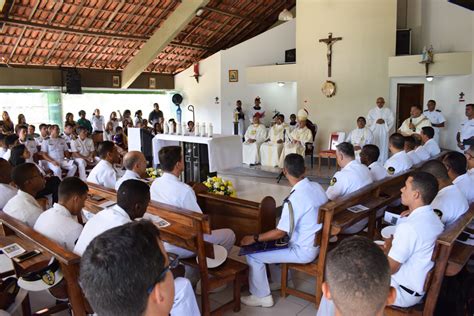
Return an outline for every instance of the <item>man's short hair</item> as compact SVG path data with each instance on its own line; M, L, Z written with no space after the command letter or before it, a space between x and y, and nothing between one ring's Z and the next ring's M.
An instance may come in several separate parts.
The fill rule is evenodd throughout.
M132 170L135 165L140 161L141 156L141 152L128 152L124 157L123 162L123 166L128 170Z
M21 124L22 125L17 125L16 130L17 128L17 132L18 132L23 129L24 130L28 131L27 130L27 125Z
M14 145L17 141L19 137L15 134L10 134L5 137L5 145L8 147L10 147Z
M284 122L285 118L284 114L279 114L278 117L282 122L283 120Z
M325 273L328 286L335 305L342 315L374 315L381 311L385 304L390 290L391 275L389 263L382 250L372 241L364 237L356 236L344 240L333 250L328 253Z
M286 156L284 160L284 167L287 171L292 177L299 178L304 175L305 171L305 163L304 158L300 155L295 153L291 153Z
M123 182L118 189L117 194L117 204L128 213L138 204L143 206L144 211L150 200L150 188L145 182L138 180L134 179L130 179ZM133 216L137 214L128 214Z
M29 124L28 127L31 127L34 131L36 129L35 125L31 124Z
M474 104L470 103L465 105L467 106L465 107L469 107L474 108Z
M362 149L362 151L366 156L370 163L377 161L379 159L380 153L378 146L371 144L366 144Z
M440 161L435 159L431 160L430 160L423 164L423 165L420 170L421 171L426 172L432 175L436 178L440 180L449 180L448 172L447 169L444 164Z
M159 152L159 157L160 165L163 170L164 171L169 172L173 171L174 168L176 164L180 161L181 161L182 155L182 151L181 147L177 146L167 146L162 148L161 148Z
M432 139L434 136L434 132L435 134L433 127L429 126L424 126L426 127L422 127L422 131L424 135L425 135L430 139Z
M86 127L79 125L76 129L77 134L79 134L83 131L88 131ZM72 123L71 126L73 126Z
M148 290L153 288L157 282L162 282L167 275L163 274L165 267L165 255L159 247L158 240L160 233L157 227L149 221L143 220L129 223L110 229L93 239L86 249L81 259L80 270L80 283L85 295L96 314L103 316L113 316L117 315L128 316L144 315L149 297Z
M405 142L404 145L408 147L411 150L415 149L416 145L416 141L415 137L411 136L405 136L404 138Z
M69 122L66 122L65 124L65 128L68 127L69 127L73 128L74 126L75 125ZM80 127L82 127L81 125Z
M31 163L24 163L18 165L13 168L12 173L12 179L15 184L21 189L24 189L25 185L25 183L29 180L33 178L35 171L39 172L35 164Z
M348 157L355 158L354 147L351 143L347 142L342 142L336 146L337 150L345 156Z
M100 143L99 143L97 152L99 157L102 159L105 159L108 153L111 153L114 149L115 145L113 142L109 141L104 141Z
M42 122L39 126L39 129L42 130L43 128L47 128L49 126L47 124L43 123Z
M457 175L462 175L466 173L467 171L467 160L464 154L458 152L452 151L450 152L449 152L444 156L443 161L447 166L448 168L453 170L453 172Z
M62 200L66 200L70 199L75 196L82 196L88 193L88 185L78 177L68 177L61 181L58 191L59 199Z
M366 122L366 121L365 117L361 116L357 118L357 121L362 120L363 120L365 124Z
M389 137L389 141L391 145L397 149L402 150L404 149L404 144L405 140L403 135L399 133L394 133Z
M436 105L436 101L432 99L431 99L427 102L430 103L430 102L433 103L435 105Z
M421 171L411 172L410 176L413 179L412 184L413 189L418 190L425 205L429 205L434 199L438 193L439 187L437 180L433 175L427 172Z
M87 113L83 110L80 110L78 113L79 116L84 115Z

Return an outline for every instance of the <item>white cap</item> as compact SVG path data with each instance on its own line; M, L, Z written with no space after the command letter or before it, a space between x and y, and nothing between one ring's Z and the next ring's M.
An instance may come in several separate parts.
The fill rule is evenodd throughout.
M307 120L308 116L308 112L304 109L300 109L298 112L297 116L298 120Z

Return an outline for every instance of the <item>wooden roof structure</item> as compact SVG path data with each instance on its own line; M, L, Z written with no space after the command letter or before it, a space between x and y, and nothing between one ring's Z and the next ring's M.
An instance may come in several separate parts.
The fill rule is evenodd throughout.
M65 67L114 70L123 70L140 49L177 7L182 4L179 0L5 0L0 16L0 65L31 67ZM202 10L200 15L194 16L188 24L156 57L145 70L145 72L168 74L176 74L198 61L211 55L219 50L231 47L263 32L272 26L278 19L278 14L285 8L290 9L295 6L297 0L211 0Z

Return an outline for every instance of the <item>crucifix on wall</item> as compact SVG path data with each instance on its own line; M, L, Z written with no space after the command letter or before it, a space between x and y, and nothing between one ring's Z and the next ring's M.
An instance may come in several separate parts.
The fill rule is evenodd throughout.
M320 39L319 40L320 43L325 43L327 46L327 53L328 73L328 77L331 77L332 56L332 45L337 41L342 40L342 37L332 37L332 33L328 33L328 38Z

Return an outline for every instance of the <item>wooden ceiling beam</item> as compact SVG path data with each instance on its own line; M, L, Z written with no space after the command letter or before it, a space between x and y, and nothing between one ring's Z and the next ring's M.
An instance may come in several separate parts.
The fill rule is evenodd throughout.
M51 24L56 16L60 9L63 5L64 4L64 0L60 0L59 3L57 3L55 4L56 8L53 12L53 13L49 19L48 22L48 24Z
M96 20L98 15L101 13L105 5L108 1L107 0L103 0L101 5L97 8L90 8L92 9L94 13L93 17L92 17L90 22L85 28L85 29L89 29Z
M153 11L158 7L159 3L159 1L155 1L155 4L148 12L143 19L143 22L147 20ZM140 23L136 23L134 27L130 32L132 34L134 34L141 25Z
M128 49L131 51L128 53L126 57L124 57L117 68L118 69L124 66L124 65L127 61L129 57L130 58L138 47L143 43L138 41L137 41L133 47Z
M257 23L259 23L261 20L251 18L237 14L233 13L223 10L215 8L207 7L208 6L201 8L208 11L209 11L236 18L243 20L246 20L251 21Z
M80 35L74 44L72 44L70 48L66 51L63 52L67 54L68 55L64 58L62 58L60 63L58 64L62 66L64 62L68 60L71 55L74 51L74 50L78 44L79 44L82 39L84 35Z
M149 26L146 31L145 34L148 34L155 31L156 28L163 19L164 21L167 14L171 9L171 8L175 6L177 4L170 4L164 8L160 14L156 19L156 21Z
M10 63L11 60L16 50L19 45L20 41L21 41L24 34L26 30L26 27L23 27L22 31L19 37L18 37L13 49L8 59L7 64Z
M102 30L105 30L116 16L120 10L125 4L125 0L121 0L121 1L116 7L112 14L109 17L107 21L102 28Z
M110 40L106 43L108 44L103 45L103 46L99 53L98 51L96 54L96 56L89 65L89 67L90 67L95 64L96 61L102 56L104 51L106 51L104 50L110 47L108 46L111 42L114 39L108 39Z
M46 58L44 59L43 64L44 66L50 59L50 58L56 50L65 34L63 31L56 41L54 45L50 50Z
M36 40L36 42L34 46L31 50L31 52L26 61L25 60L25 64L28 64L35 53L40 43L46 32L46 30L43 30Z
M36 3L32 9L28 19L28 21L31 21L34 15L35 14L38 7L41 1L42 0L37 0Z
M74 24L75 20L79 14L85 4L85 0L82 0L79 5L78 7L77 5L76 11L72 17L69 21L67 27L69 27Z
M77 67L82 61L87 54L90 53L90 50L95 43L101 38L99 37L94 37L96 38L92 39L88 45L84 50L78 59L74 66L75 67Z

